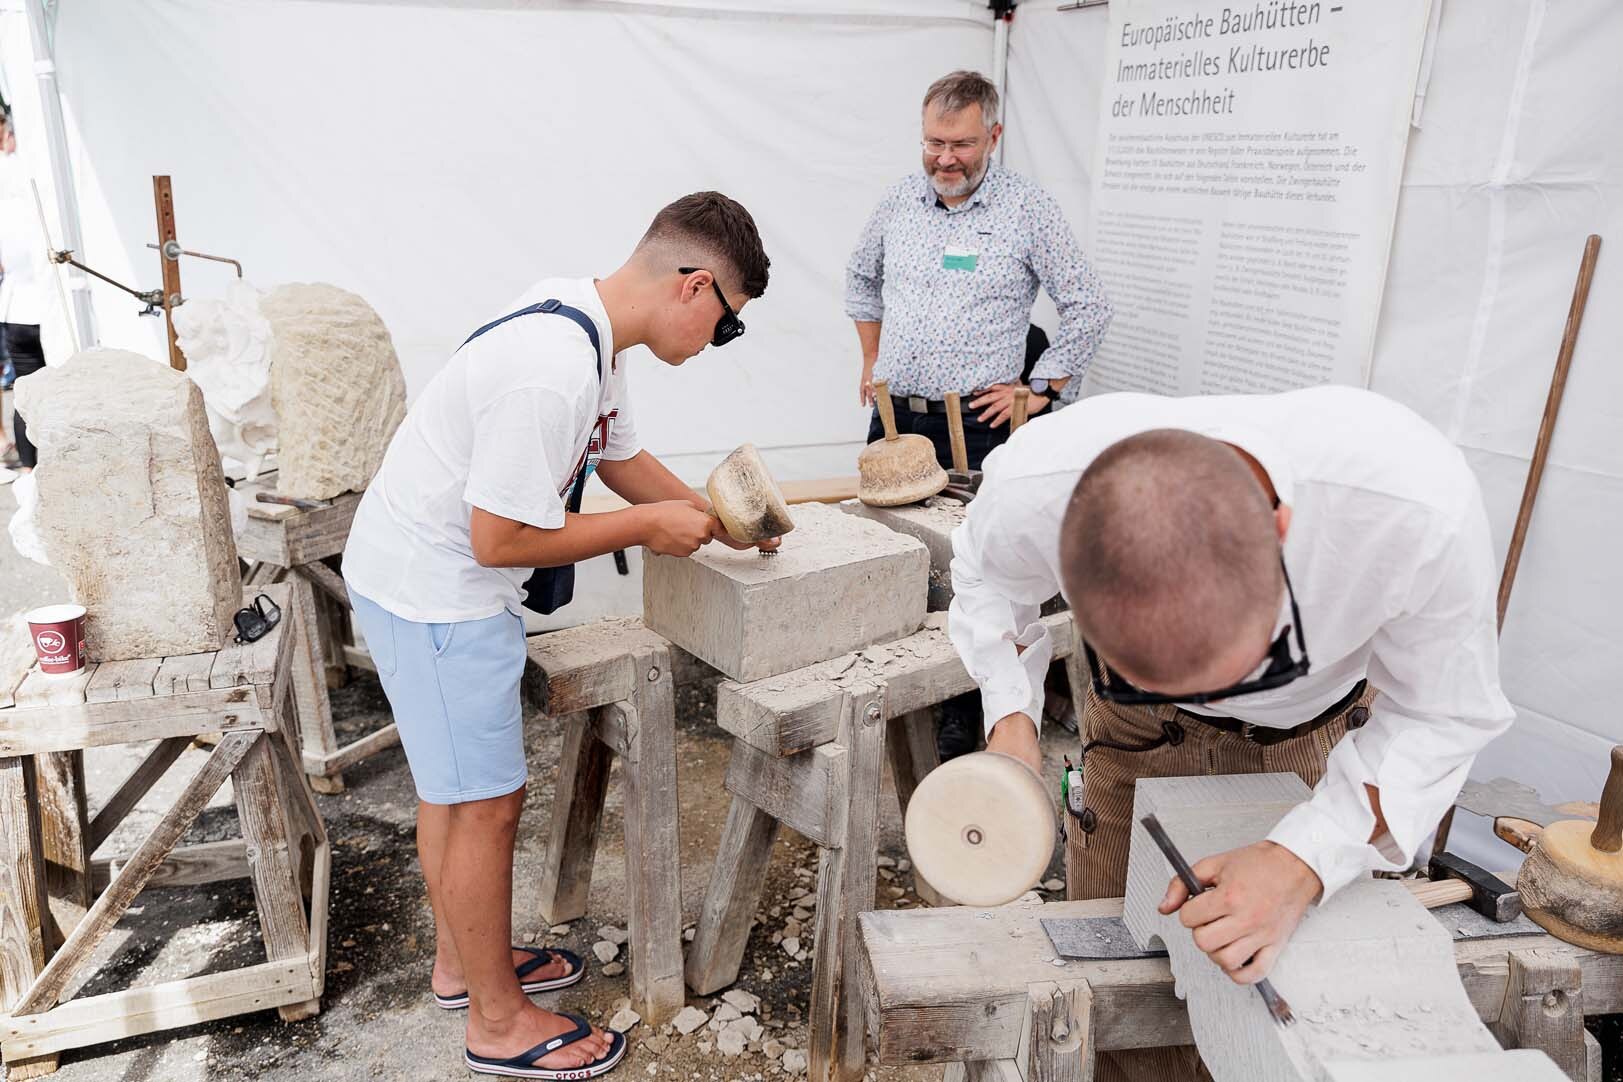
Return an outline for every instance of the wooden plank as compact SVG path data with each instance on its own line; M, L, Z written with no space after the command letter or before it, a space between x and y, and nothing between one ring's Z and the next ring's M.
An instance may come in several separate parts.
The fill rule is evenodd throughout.
M286 617L292 621L287 633L292 637L290 665L292 691L302 744L314 758L327 762L339 750L334 730L331 706L324 670L324 657L318 638L318 620L312 585L302 576L295 576L289 584L290 604ZM340 767L325 767L315 772L324 775L337 772Z
M687 984L697 994L710 995L736 982L740 971L753 915L757 911L778 830L778 821L743 798L733 796L704 899L700 909L694 941L690 946L685 976Z
M624 720L627 750L622 755L621 768L630 960L629 990L633 1008L650 1027L658 1027L673 1018L685 1005L681 903L679 817L675 731L674 681L667 649L642 650L633 658L636 671L659 674L655 680L644 679L633 704L616 711Z
M904 822L912 794L923 777L939 765L939 754L936 746L934 711L920 710L887 721L886 746L898 800L900 814ZM938 893L914 868L915 890L923 904L934 906L955 904Z
M45 873L37 818L34 764L30 757L0 758L0 1010L7 1010L20 998L46 964L46 947L42 924L46 914Z
M312 561L295 566L295 570L313 585L321 590L331 599L347 607L351 604L345 583L339 574L320 561Z
M293 618L289 611L292 607L291 585L283 583L244 593L244 605L252 604L261 592L282 609L282 620L258 641L243 644L229 643L218 652L208 680L212 689L230 688L247 684L262 685L271 683L279 667L289 655L292 641L288 628Z
M42 754L34 758L41 834L41 850L45 862L48 905L50 921L47 927L47 945L54 951L82 919L92 903L90 864L91 851L82 750Z
M145 658L101 663L85 689L86 703L97 703L145 698L154 696L154 684L164 659L160 658Z
M187 735L162 739L126 778L96 814L89 827L90 851L94 852L106 840L129 813L163 775L192 741Z
M249 877L249 867L246 846L241 838L176 847L154 871L146 887L175 887L199 885ZM91 868L93 889L99 892L129 863L129 855L93 860Z
M613 752L595 737L590 716L577 712L564 721L565 734L553 799L549 843L539 886L539 911L549 924L571 921L585 915L598 828L601 821Z
M557 717L629 699L646 673L637 671L632 659L641 651L668 649L670 644L636 619L619 619L592 623L531 637L527 641L528 662L522 688L526 697L538 711Z
M1028 984L1058 980L1087 980L1093 992L1096 1047L1101 1051L1192 1043L1192 1035L1165 958L1095 961L1068 960L1063 968L1053 965L1054 949L1040 925L1041 918L1120 916L1121 899L1100 899L1023 907L930 909L865 913L861 918L871 1000L877 1007L872 1029L882 1065L1008 1058L1017 1055ZM1576 958L1582 967L1586 1009L1591 1015L1623 1011L1623 956L1600 954L1564 944L1549 935L1466 939L1453 944L1459 972L1472 1005L1485 1020L1498 1018L1508 978L1508 951L1550 948Z
M87 685L94 676L97 666L87 665L75 673L63 675L46 674L38 668L32 669L15 692L15 709L36 708L50 706L84 705Z
M269 962L307 958L310 952L309 928L300 886L296 845L274 759L272 734L262 734L246 751L232 775L233 790L246 848L256 902L256 912ZM299 1021L319 1012L319 1001L308 1001L278 1008L284 1021Z
M717 688L717 721L723 729L770 755L787 756L834 740L837 731L842 690L866 684L885 687L886 708L892 718L930 707L976 688L946 633L944 614L931 614L924 630L895 641L874 646L788 673L745 684L724 680ZM1054 643L1056 659L1068 656L1071 646L1071 617L1067 611L1043 617Z
M882 688L858 688L848 694L841 731L848 762L848 782L839 848L823 848L820 853L816 929L810 1004L808 1079L812 1082L853 1082L863 1076L866 1064L865 1023L858 915L873 908L875 900L879 793L883 766L886 710Z
M77 970L110 931L181 836L260 734L256 732L231 732L223 735L218 745L166 815L152 829L133 854L123 873L109 885L14 1008L13 1014L34 1014L51 1008Z
M1583 975L1579 962L1569 953L1530 949L1509 951L1505 993L1498 1019L1489 1021L1491 1030L1505 1048L1537 1049L1546 1053L1572 1082L1587 1082L1589 1054L1585 1045Z
M336 753L322 761L322 769L311 771L316 774L327 775L341 771L381 751L398 745L400 741L397 727L393 722L345 746ZM304 762L308 771L313 761L312 756L305 753Z
M264 727L275 728L276 720L263 711L252 687L238 687L147 699L60 707L15 708L0 714L0 756L23 755L134 742L160 738Z
M824 745L797 755L780 758L763 752L740 741L735 741L724 782L727 791L743 798L820 846L837 846L843 834L847 799L848 751L837 745Z
M0 1010L10 1010L47 965L48 949L43 923L49 914L45 889L46 880L37 807L33 761L28 758L0 759ZM24 1057L11 1065L7 1073L11 1079L35 1078L55 1072L58 1064L54 1054Z
M0 1044L6 1064L43 1053L87 1046L117 1039L173 1029L270 1008L308 998L311 992L310 964L305 958L261 964L220 973L72 1000L44 1014L0 1017Z
M284 581L289 573L289 569L280 565L261 561L253 563L248 572L243 577L244 588L258 588Z
M163 659L154 680L154 694L159 697L209 690L209 677L215 661L215 651L194 654L169 656Z
M292 567L340 555L346 546L353 519L361 498L360 493L346 493L332 499L330 507L305 510L287 520L284 526L287 556Z

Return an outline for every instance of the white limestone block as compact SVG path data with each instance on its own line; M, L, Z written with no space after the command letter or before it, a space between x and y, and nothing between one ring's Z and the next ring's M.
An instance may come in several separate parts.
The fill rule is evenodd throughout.
M1294 1026L1276 1024L1254 987L1235 984L1198 948L1175 914L1163 917L1155 910L1174 873L1140 821L1154 813L1189 863L1261 840L1286 812L1310 794L1295 774L1139 779L1136 791L1123 919L1141 946L1166 946L1178 996L1186 1000L1195 1041L1216 1082L1295 1082L1361 1078L1348 1063L1384 1064L1405 1059L1502 1055L1459 982L1451 936L1398 881L1358 879L1325 904L1311 907L1268 977L1295 1014ZM1471 1077L1520 1077L1502 1066Z
M1571 1082L1545 1052L1531 1049L1514 1050L1472 1053L1444 1056L1333 1062L1325 1065L1324 1082L1496 1082Z
M223 474L198 387L184 375L144 356L117 350L89 350L17 383L17 404L40 451L33 528L51 563L69 583L74 600L86 608L86 654L92 663L219 650L233 634L232 615L241 604L241 584Z
M391 438L406 412L405 384L389 332L376 312L359 296L326 284L292 284L275 287L260 300L260 310L271 326L270 353L271 393L278 423L278 494L322 500L365 488L377 470Z
M270 393L270 354L271 324L260 310L261 293L245 280L235 280L222 298L194 298L173 311L178 344L187 358L187 374L201 388L211 430L221 457L241 465L249 481L258 476L265 458L277 448L278 424Z
M821 504L802 504L790 509L796 525L774 557L711 543L687 560L644 553L644 624L736 681L746 682L773 676L917 631L924 624L929 557L924 544L870 521Z
M965 518L968 506L961 501L938 495L919 503L892 507L871 506L858 500L847 500L837 505L842 511L878 522L893 530L916 538L926 545L930 560L927 605L929 611L944 611L949 607L953 594L950 570L952 555L951 533Z

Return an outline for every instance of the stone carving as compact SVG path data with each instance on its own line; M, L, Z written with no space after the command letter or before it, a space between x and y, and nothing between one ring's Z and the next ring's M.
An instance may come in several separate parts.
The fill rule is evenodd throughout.
M1400 882L1368 878L1355 881L1323 906L1311 907L1269 977L1294 1012L1294 1025L1277 1025L1253 987L1235 984L1197 947L1177 917L1156 912L1173 872L1140 821L1154 813L1191 865L1204 857L1258 841L1310 791L1294 773L1138 780L1123 918L1141 949L1164 945L1201 1055L1216 1082L1292 1082L1388 1078L1475 1078L1554 1082L1564 1076L1543 1053L1506 1054L1480 1020L1459 979L1451 937ZM1384 1073L1387 1066L1422 1061L1415 1072Z
M326 284L291 284L274 288L261 299L260 309L271 325L271 393L279 426L278 493L287 496L324 499L365 488L380 465L389 442L406 412L405 384L389 333L376 312L359 296Z
M32 527L50 562L67 579L75 601L87 608L87 655L94 662L219 650L233 634L232 615L241 604L241 583L220 462L196 383L165 365L131 352L90 349L17 383L17 402L40 452Z

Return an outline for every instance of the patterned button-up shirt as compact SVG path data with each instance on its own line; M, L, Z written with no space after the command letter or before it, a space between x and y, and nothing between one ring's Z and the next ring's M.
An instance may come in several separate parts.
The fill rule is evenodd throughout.
M889 188L866 225L847 266L846 312L853 320L883 323L874 378L889 381L891 393L939 399L952 390L963 393L1017 380L1022 372L1027 330L1039 283L1057 304L1061 324L1033 371L1033 378L1073 377L1065 398L1075 398L1081 377L1106 332L1113 313L1097 275L1079 247L1055 199L1032 182L993 163L973 196L955 208L944 207L921 170Z

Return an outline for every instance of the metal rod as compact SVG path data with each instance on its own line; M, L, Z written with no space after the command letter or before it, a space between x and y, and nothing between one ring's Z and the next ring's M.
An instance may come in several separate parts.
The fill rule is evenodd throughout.
M1195 875L1193 870L1154 815L1150 815L1140 821L1161 850L1192 898L1202 893L1206 890ZM1294 1021L1294 1014L1288 1005L1265 977L1256 983L1256 987L1274 1019L1282 1025L1291 1025Z
M115 287L146 303L153 304L161 303L161 291L140 291L123 284L76 260L70 250L51 253L50 258L52 262L69 265L89 275Z
M181 255L207 260L230 264L235 268L237 277L241 279L244 275L242 264L237 259L182 249L173 242L163 246L149 242L145 246L150 249L160 251L168 259L174 259Z

